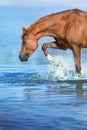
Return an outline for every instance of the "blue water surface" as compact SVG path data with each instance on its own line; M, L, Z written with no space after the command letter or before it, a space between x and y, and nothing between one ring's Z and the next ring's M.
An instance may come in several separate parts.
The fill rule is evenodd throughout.
M82 74L79 78L77 74L76 75L74 64L72 53L70 50L66 51L62 51L54 50L50 49L49 52L54 55L58 58L58 62L54 63L49 63L43 53L41 49L42 44L47 41L52 40L52 38L42 38L39 42L39 47L31 57L28 62L22 63L20 62L18 57L21 44L22 27L27 27L36 20L42 16L57 11L57 9L34 8L12 7L0 7L0 130L74 130L87 130L87 73L86 69L87 63L87 49L82 49L82 61L81 59L82 67ZM62 8L58 8L58 10L62 10Z

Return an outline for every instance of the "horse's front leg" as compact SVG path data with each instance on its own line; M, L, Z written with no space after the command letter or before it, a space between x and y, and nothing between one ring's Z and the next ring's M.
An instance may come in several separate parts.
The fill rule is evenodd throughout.
M73 50L74 59L76 68L76 71L80 77L81 71L81 63L80 62L81 52L80 48L76 47L74 47Z
M44 53L48 59L48 60L53 61L55 61L55 59L48 53L47 48L51 48L58 49L58 47L56 43L57 42L51 42L43 44L42 49Z

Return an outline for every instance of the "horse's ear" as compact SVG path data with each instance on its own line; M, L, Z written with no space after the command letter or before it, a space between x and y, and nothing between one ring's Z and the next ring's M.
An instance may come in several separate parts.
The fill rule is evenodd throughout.
M24 35L25 34L27 33L27 29L23 27L22 30Z

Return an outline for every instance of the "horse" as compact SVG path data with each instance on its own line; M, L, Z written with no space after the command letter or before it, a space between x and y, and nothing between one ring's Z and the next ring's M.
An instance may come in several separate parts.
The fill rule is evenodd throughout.
M48 52L47 48L61 49L64 50L71 49L73 53L76 70L77 74L81 74L81 48L87 48L87 12L76 8L77 9L72 9L66 10L59 12L47 15L47 16L42 17L32 24L26 29L27 28L22 28L23 30L22 39L22 43L19 54L19 59L22 61L27 61L28 59L38 47L38 41L41 37L45 36L49 36L54 38L54 41L46 43L45 42L42 46L42 49L45 55L48 59L48 60L52 61L54 60L53 58Z

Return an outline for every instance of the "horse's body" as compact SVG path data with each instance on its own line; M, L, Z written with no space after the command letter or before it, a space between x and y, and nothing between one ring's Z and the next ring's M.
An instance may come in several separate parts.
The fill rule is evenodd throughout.
M22 46L21 48L19 57L21 61L25 61L29 59L27 58L35 51L38 46L38 41L41 37L46 36L50 36L54 38L56 40L53 42L43 44L42 48L45 54L49 60L53 60L51 56L49 54L47 50L47 48L63 49L63 50L70 49L74 52L73 53L75 61L76 69L77 73L80 73L81 70L80 59L81 48L87 48L87 12L77 9L71 9L73 10L68 10L61 12L55 13L41 18L34 23L28 28L27 29L23 28L22 42L23 40Z

